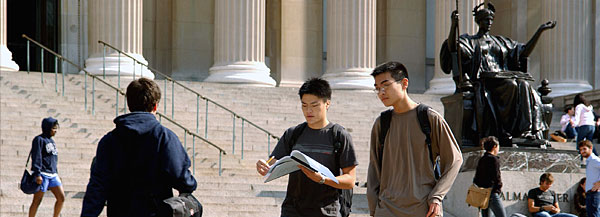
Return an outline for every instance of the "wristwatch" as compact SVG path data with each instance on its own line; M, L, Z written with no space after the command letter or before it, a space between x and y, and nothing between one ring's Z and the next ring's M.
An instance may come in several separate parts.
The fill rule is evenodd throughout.
M322 174L321 176L321 181L320 179L319 184L324 184L325 182L325 178Z

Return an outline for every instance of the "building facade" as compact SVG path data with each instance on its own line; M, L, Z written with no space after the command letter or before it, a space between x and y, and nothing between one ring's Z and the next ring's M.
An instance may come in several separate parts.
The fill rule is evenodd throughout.
M137 66L131 59L121 56L113 50L104 48L98 41L107 42L154 68L177 79L261 86L298 86L309 77L324 77L337 89L369 90L373 88L373 80L369 74L377 64L393 60L403 62L409 70L411 85L409 91L436 94L448 94L454 92L454 84L449 75L444 74L439 67L439 52L442 42L448 37L451 12L456 9L455 1L445 0L158 0L36 0L34 5L16 0L1 0L0 64L1 70L25 70L25 40L19 36L26 33L94 73L114 74L119 70L125 75L134 73L152 77L147 68ZM528 70L536 80L535 85L548 78L554 96L600 88L600 0L492 0L497 11L491 33L508 37L525 44L541 24L551 20L557 20L557 27L543 34L529 60ZM473 7L489 0L459 0L460 33L474 34L478 28L472 17ZM31 16L30 26L43 28L26 29L22 19L25 13ZM61 71L77 74L77 69L61 64ZM51 68L52 61L46 61L44 68ZM40 59L39 54L33 54L33 62ZM33 63L32 69L40 68Z

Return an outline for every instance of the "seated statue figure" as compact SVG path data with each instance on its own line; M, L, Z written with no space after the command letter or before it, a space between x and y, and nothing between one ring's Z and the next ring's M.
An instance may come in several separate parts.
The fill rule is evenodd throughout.
M510 142L512 138L543 139L542 132L548 128L547 124L543 121L541 111L541 100L539 95L528 82L534 80L526 71L528 57L534 48L542 32L555 27L556 22L552 21L541 25L531 39L525 44L519 43L503 36L495 36L489 34L494 18L495 9L491 3L485 8L483 3L474 8L473 13L474 18L479 27L477 34L473 35L462 34L456 41L456 32L458 21L458 14L456 10L452 14L452 27L448 38L442 46L440 57L442 70L447 74L453 73L453 78L457 87L457 92L474 91L473 103L475 127L479 137L497 136L504 145L509 145L506 141ZM459 54L453 57L452 53Z

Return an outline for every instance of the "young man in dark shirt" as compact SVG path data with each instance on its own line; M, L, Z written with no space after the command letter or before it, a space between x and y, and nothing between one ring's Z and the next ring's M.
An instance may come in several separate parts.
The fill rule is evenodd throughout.
M295 144L291 144L293 132L303 124L287 129L269 157L276 159L268 162L262 159L257 161L257 170L260 175L265 176L272 165L279 159L290 154L292 150L298 150L322 164L332 171L339 183L337 183L317 172L313 172L299 165L301 172L297 171L290 174L288 182L286 197L282 205L281 217L292 217L304 216L309 217L332 216L336 217L342 216L339 198L340 189L352 189L356 178L355 171L357 161L352 141L348 132L341 127L337 127L327 119L327 111L331 102L331 90L327 81L318 78L314 78L305 82L299 90L303 113L306 120L306 125L296 140ZM340 142L340 146L336 151L334 146L335 142ZM334 131L338 128L339 132Z
M551 173L545 173L540 176L540 187L532 189L528 193L528 209L533 217L578 217L574 215L566 213L559 213L561 212L555 192L548 189L552 186L554 179Z

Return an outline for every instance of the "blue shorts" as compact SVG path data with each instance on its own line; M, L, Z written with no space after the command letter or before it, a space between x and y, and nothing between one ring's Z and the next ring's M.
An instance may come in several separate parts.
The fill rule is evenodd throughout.
M40 174L42 178L42 183L40 187L40 191L45 192L49 189L48 188L60 186L62 185L62 183L58 175L54 176L49 176L42 174Z

